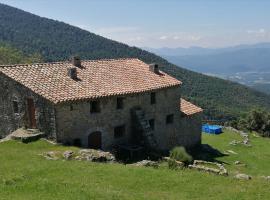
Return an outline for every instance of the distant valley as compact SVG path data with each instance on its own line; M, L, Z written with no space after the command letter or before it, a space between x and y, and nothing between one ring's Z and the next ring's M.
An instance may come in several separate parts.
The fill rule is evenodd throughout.
M241 45L232 47L215 49L203 48L199 47L181 48L170 49L170 48L153 49L149 48L144 48L161 56L165 58L171 62L179 66L184 66L189 69L198 72L212 76L214 76L246 85L260 91L270 94L270 43L259 43L261 44L249 45Z

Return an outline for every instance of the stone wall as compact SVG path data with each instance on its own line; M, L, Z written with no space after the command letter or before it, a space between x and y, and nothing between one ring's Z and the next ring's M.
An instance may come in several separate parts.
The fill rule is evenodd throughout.
M179 112L180 91L178 87L166 89L156 91L156 104L150 105L150 92L124 96L124 108L121 110L117 110L116 107L117 97L100 98L101 112L99 113L90 113L90 102L88 101L69 103L61 104L56 106L57 141L72 144L75 139L80 139L82 146L88 147L88 137L92 132L99 131L102 133L102 149L110 149L115 144L131 142L132 140L132 127L131 110L135 107L141 107L145 112L145 118L149 120L151 119L155 119L155 129L154 133L160 149L167 150L178 144L184 144L192 145L200 141L200 135L201 131L198 132L196 128L194 128L194 124L190 124L191 130L184 130L185 128L189 128L187 123L192 123L194 122L181 117L180 110ZM114 138L114 128L121 125L125 125L126 129L126 133L124 137L120 138ZM171 124L166 124L166 116L173 113L174 117L174 122ZM194 118L195 123L200 124L200 119L198 123ZM191 132L196 131L196 134Z
M198 113L190 116L188 116L182 115L182 117L179 124L180 126L180 130L181 134L177 136L177 143L186 147L191 148L199 144L201 144L201 140L202 124L202 113Z
M2 74L0 74L0 136L2 137L21 127L26 127L29 123L29 119L28 115L26 102L27 98L33 98L36 111L35 109L35 116L37 124L37 128L46 133L48 137L55 138L55 121L54 108L51 103L20 84L16 82ZM18 101L18 113L14 113L13 101Z

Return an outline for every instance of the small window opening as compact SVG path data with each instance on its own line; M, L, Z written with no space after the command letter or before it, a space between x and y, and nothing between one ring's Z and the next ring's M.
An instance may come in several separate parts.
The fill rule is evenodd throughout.
M19 113L19 109L18 102L17 101L13 101L13 112L15 113Z
M151 104L155 104L156 102L156 93L152 92L150 95L151 100Z
M114 138L120 138L124 136L125 134L125 125L121 125L123 126L118 126L114 128Z
M151 119L150 118L149 123L151 130L154 130L155 128L155 119Z
M174 120L174 115L172 114L168 115L167 114L166 120L166 124L172 124Z
M72 103L70 106L70 111L73 111L74 109Z
M120 97L118 97L117 100L117 109L123 109L124 105L124 98Z
M90 106L90 112L93 113L99 113L100 111L100 102L98 101L91 101Z

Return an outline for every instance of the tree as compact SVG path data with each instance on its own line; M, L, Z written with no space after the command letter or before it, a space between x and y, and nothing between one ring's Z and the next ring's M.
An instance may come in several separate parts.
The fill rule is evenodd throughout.
M255 131L259 132L261 131L263 126L265 123L264 116L265 114L266 113L260 110L252 110L248 115L246 120L247 124L247 129L250 131Z

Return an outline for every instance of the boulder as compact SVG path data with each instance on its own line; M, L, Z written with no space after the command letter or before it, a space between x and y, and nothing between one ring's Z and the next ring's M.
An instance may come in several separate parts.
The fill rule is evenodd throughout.
M237 179L244 180L250 180L252 177L246 174L239 174L235 175L236 180Z
M115 156L109 152L105 152L100 150L88 149L83 149L78 152L79 156L76 157L77 160L84 160L96 162L112 162L116 161Z

